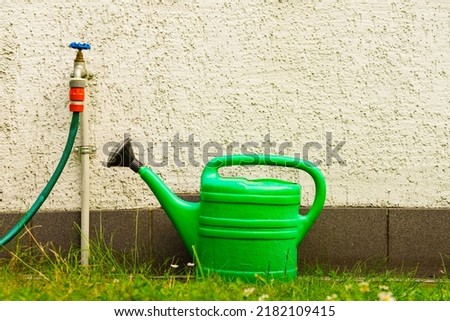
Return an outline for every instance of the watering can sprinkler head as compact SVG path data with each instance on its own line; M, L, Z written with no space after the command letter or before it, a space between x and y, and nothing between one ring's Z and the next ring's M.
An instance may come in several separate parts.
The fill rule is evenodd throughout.
M139 168L144 165L138 160L137 160L133 151L130 138L126 138L122 143L118 143L116 148L110 153L107 162L107 167L127 167L131 168L134 172L138 172Z

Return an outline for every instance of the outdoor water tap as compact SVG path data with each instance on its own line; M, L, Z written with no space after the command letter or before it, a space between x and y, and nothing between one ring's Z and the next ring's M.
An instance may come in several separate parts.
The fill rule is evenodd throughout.
M82 43L72 42L69 46L70 48L77 49L77 53L76 57L74 61L74 68L69 82L70 90L70 102L69 107L71 112L82 112L84 109L85 89L89 75L87 71L83 55L82 50L88 50L92 47L87 43Z

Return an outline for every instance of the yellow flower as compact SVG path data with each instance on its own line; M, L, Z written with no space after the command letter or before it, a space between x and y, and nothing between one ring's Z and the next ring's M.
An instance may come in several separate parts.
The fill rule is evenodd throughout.
M244 297L247 297L251 295L255 290L255 288L251 287L253 288L248 288L244 289L243 294Z
M379 301L394 301L396 300L392 293L390 292L380 292L379 294L378 292L378 297Z
M359 284L359 288L360 286L359 291L362 293L366 293L370 291L369 287L369 283L367 282L362 282L360 283Z
M327 296L326 299L326 301L335 301L337 298L337 294L332 294L331 296Z
M269 295L268 294L265 294L261 295L258 299L259 301L263 301L269 298Z

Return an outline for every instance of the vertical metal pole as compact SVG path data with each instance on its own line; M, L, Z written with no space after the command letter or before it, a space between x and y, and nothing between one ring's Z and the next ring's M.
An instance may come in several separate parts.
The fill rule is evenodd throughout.
M87 110L84 109L85 93L85 88L87 85L87 81L90 77L86 69L85 63L82 50L87 50L91 48L88 43L79 43L73 42L68 46L78 50L77 55L74 61L74 69L69 83L70 87L70 102L69 106L71 111L81 113L80 129L81 135L81 146L77 148L81 158L81 241L81 265L87 266L89 263L89 211L90 181L89 165L90 161L91 146L89 146L89 119Z
M81 139L82 141L80 150L81 154L81 164L82 168L81 179L81 265L85 266L89 265L89 214L90 182L90 175L89 171L90 159L90 151L85 149L89 147L89 119L87 111L87 107L81 114Z

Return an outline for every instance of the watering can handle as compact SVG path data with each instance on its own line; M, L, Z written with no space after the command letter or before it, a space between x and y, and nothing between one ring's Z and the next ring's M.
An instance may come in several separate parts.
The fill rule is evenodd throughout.
M215 158L208 162L204 169L202 176L208 176L212 178L219 176L218 169L225 166L265 165L288 167L296 168L305 171L313 178L315 186L315 196L312 204L308 212L304 215L300 215L298 219L302 221L300 232L299 230L299 241L303 239L312 226L315 221L322 211L325 202L326 192L326 187L325 180L320 170L315 165L308 161L302 159L279 155L269 155L249 154L247 155L228 155Z

